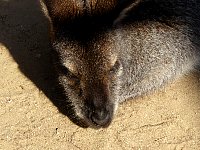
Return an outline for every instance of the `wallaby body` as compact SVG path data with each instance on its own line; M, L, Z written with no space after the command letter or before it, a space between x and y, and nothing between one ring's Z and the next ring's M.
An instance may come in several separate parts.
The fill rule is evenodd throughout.
M72 105L76 116L81 119L85 126L96 127L107 127L110 123L117 108L118 104L130 98L136 97L156 89L162 86L166 83L194 69L199 64L200 58L200 15L198 15L200 8L200 2L196 0L189 1L185 0L128 0L124 1L120 0L112 0L108 1L104 0L90 0L86 1L78 0L45 0L52 22L53 44L55 52L55 59L59 82Z

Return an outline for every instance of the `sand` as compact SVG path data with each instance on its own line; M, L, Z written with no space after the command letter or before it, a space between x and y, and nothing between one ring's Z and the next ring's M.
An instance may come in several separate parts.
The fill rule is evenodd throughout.
M78 126L71 122L69 118L62 112L54 97L54 93L53 74L51 64L48 31L48 20L42 11L39 1L35 0L1 0L0 3L0 150L82 150L171 150L196 150L200 149L200 73L196 71L185 76L167 85L166 87L148 95L129 101L120 105L119 109L110 127L106 129L95 130L89 128L85 129Z

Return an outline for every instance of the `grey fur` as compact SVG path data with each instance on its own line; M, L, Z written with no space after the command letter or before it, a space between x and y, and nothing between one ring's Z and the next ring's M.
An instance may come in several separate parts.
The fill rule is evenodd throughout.
M136 97L157 89L169 82L189 72L199 65L200 57L200 17L198 13L200 10L200 2L197 0L186 1L188 0L141 0L137 1L127 2L123 9L117 5L100 16L89 14L87 10L84 15L74 17L71 24L71 19L66 17L64 22L57 20L53 13L49 13L52 19L55 38L53 43L57 58L56 61L59 81L70 101L77 117L82 119L86 126L95 127L107 127L110 123L117 108L118 104L128 99ZM48 10L51 12L50 0L46 0ZM59 68L59 66L67 70L63 73ZM108 114L109 118L106 118L106 113ZM91 2L88 0L87 3Z

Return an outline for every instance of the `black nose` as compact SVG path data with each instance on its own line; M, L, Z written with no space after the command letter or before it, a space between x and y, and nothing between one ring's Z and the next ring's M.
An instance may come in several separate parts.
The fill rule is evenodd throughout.
M90 118L93 123L98 126L106 127L110 124L111 120L111 115L109 111L105 109L98 109L94 110L91 114L91 117Z

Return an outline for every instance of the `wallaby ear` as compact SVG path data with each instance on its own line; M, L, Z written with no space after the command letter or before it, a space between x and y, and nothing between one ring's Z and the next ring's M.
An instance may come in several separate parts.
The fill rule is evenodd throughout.
M100 15L108 13L114 9L115 9L118 4L120 0L43 0L47 7L47 9L52 20L61 21L72 20L78 16L79 17L81 17L87 14L88 15L94 16L95 15Z
M45 4L49 13L49 15L53 22L56 21L60 21L69 20L69 19L71 20L77 16L79 16L83 15L84 11L85 4L84 0L43 0L43 1Z
M101 15L109 12L113 10L118 5L119 1L120 0L86 0L88 5L88 10L90 11L91 15Z
M116 26L120 24L122 20L123 21L125 19L130 11L134 10L134 8L136 8L139 4L140 3L144 0L133 0L130 2L129 0L129 4L127 1L128 4L123 8L121 10L119 13L119 14L116 19L115 19L113 24Z

